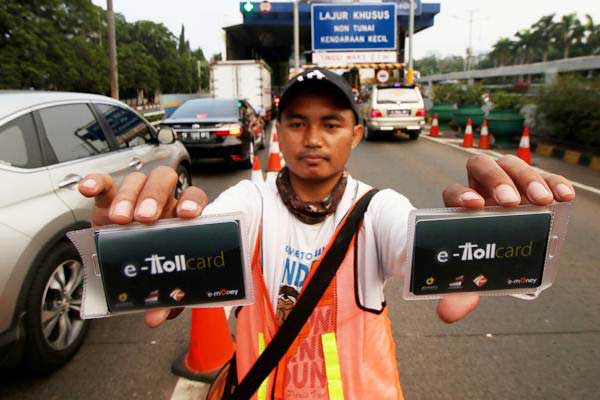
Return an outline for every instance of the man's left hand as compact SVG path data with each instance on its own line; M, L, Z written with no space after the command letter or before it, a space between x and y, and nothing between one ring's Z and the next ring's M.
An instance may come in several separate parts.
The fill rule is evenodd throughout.
M525 162L516 156L507 155L495 160L488 156L482 155L477 155L470 158L467 164L468 187L457 183L448 186L443 193L443 199L446 207L463 207L477 209L485 206L498 205L505 207L513 207L523 204L529 204L541 206L548 205L554 201L567 202L575 199L575 192L569 181L560 175L550 174L541 175ZM479 295L471 293L462 293L448 296L438 302L437 311L440 319L448 323L454 322L462 319L478 306L480 300Z

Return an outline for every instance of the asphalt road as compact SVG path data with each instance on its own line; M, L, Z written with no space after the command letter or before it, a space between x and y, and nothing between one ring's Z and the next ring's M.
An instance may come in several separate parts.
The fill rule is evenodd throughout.
M483 299L479 308L465 320L448 326L436 318L434 301L409 302L401 299L401 281L390 281L385 289L392 321L402 384L407 399L596 399L600 392L600 250L600 195L579 191L561 262L560 271L555 285L534 301L528 302L508 297ZM94 321L86 341L79 352L67 366L49 377L35 378L16 373L0 379L0 398L5 399L170 399L178 378L170 373L171 362L186 349L189 330L189 312L185 312L181 317L154 331L145 327L139 315L135 315ZM467 154L457 149L421 139L415 142L404 140L361 143L353 154L349 167L353 176L380 188L390 187L404 194L418 207L442 206L441 191L452 181L464 182ZM194 165L194 184L203 187L212 200L221 190L250 175L247 171L231 171L221 164ZM576 170L570 178L577 179L577 174L595 174L590 170Z

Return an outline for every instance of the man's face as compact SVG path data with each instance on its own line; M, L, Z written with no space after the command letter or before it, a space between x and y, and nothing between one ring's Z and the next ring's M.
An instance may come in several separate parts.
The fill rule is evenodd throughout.
M301 179L319 181L334 177L343 171L352 149L360 142L364 129L362 125L355 125L353 112L339 103L336 98L325 93L312 93L308 92L297 96L284 110L279 121L279 134L280 147L290 172Z

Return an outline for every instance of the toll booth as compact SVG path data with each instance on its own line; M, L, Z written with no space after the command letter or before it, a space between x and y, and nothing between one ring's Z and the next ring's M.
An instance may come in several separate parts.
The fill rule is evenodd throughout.
M293 2L251 2L241 1L240 6L240 12L244 18L241 24L225 27L226 52L225 56L227 60L264 59L272 69L274 86L283 84L289 77L289 61L293 54ZM311 16L311 4L324 3L315 1L311 3L305 2L299 3L299 18L300 50L301 64L306 65L313 64L312 47ZM440 3L420 3L419 13L415 17L415 34L434 25L434 17L440 12ZM404 40L408 27L408 16L398 13L397 18L397 63L404 63ZM407 1L403 0L391 1L400 4ZM350 67L345 65L345 70Z

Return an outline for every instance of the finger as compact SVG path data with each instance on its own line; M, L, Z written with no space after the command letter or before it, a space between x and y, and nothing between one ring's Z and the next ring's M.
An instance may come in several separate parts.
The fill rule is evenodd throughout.
M530 166L523 160L513 155L505 155L497 160L498 165L508 174L516 185L520 192L524 194L529 203L535 205L547 205L553 201L553 194L543 178Z
M437 310L439 318L446 323L452 323L460 320L464 318L477 307L480 301L480 295L473 293L462 293L458 294L453 294L443 298L438 303Z
M135 208L134 217L135 220L143 223L153 223L157 221L162 214L164 208L168 205L171 198L173 198L177 182L177 173L171 167L161 166L156 168L150 173L140 194Z
M467 161L467 168L470 184L477 192L482 194L487 197L492 197L497 204L507 207L517 206L522 201L517 188L508 174L493 159L488 156L482 155L476 155Z
M95 200L95 207L109 208L116 193L116 187L113 177L107 174L91 174L86 176L79 182L78 189L82 195L89 198L93 197Z
M443 199L446 207L457 207L478 208L482 208L485 204L484 198L472 189L456 183L446 187L443 193Z
M170 312L170 310L166 308L160 308L156 309L150 310L144 313L144 321L147 326L153 328L157 327L163 323L167 318Z
M185 189L182 194L177 204L177 208L176 213L178 217L186 219L194 218L201 214L202 211L208 202L207 196L202 189L192 186Z
M142 190L146 181L146 177L143 173L137 172L133 172L125 177L114 198L109 213L109 217L112 222L119 224L127 224L131 222L133 218L133 209Z
M546 182L551 189L553 193L554 197L557 201L571 201L575 199L576 195L575 191L571 183L567 179L562 176L554 174L548 174L545 178Z

